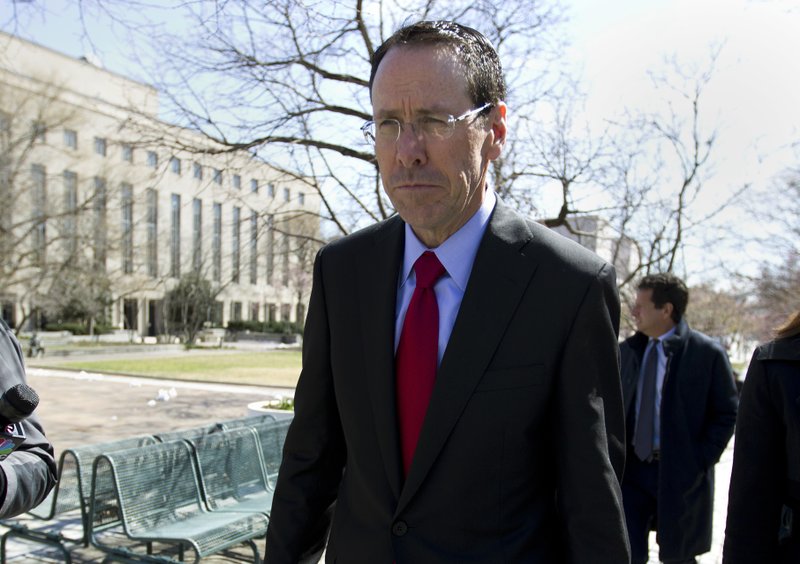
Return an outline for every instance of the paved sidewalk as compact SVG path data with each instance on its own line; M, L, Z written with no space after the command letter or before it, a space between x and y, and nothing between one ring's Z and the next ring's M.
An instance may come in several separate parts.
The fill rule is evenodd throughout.
M36 411L44 426L47 435L58 451L89 442L96 443L119 439L138 434L150 434L212 423L218 420L247 416L247 404L258 400L293 394L293 389L190 382L61 371L54 369L30 368L28 372L28 383L40 395L40 404Z

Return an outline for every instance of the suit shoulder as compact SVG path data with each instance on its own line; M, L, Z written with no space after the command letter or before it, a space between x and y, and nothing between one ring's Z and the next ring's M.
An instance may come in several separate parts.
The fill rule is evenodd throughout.
M760 345L756 350L755 356L759 361L770 360L777 360L800 361L800 335L778 339Z
M396 215L390 218L365 227L328 243L320 251L320 255L324 254L326 258L347 255L358 252L366 247L370 247L374 245L403 233L403 221Z
M724 347L718 340L702 332L694 329L690 329L688 338L696 343L696 344L705 348L712 349L724 352Z
M604 267L611 267L605 260L591 250L535 221L525 218L526 223L531 231L532 237L527 246L526 251L535 252L537 260L547 259L561 264L563 268L567 268L594 276Z

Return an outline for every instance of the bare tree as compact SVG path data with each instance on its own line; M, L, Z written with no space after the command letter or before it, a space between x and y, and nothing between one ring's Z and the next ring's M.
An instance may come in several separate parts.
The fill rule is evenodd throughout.
M760 248L765 250L756 258L760 264L757 274L745 278L754 290L755 307L760 323L757 337L762 341L772 337L772 330L793 313L800 310L800 166L795 166L783 172L766 190L754 195L751 209L763 228L758 235Z
M635 261L621 282L623 287L636 277L652 272L677 271L685 274L684 253L688 244L697 243L699 237L708 231L722 212L737 203L749 186L734 187L730 194L718 197L711 206L704 203L701 197L713 172L713 156L718 134L712 120L710 126L708 115L712 110L705 105L705 89L712 79L718 50L713 50L708 67L699 70L682 66L675 58L669 61L669 73L652 77L656 94L661 93L664 111L646 113L630 112L627 120L615 124L601 182L609 199L607 215L618 235L614 255L618 254L622 241L635 246Z
M454 19L483 30L499 50L510 84L510 103L514 111L524 115L534 103L548 94L552 86L546 71L561 46L553 33L563 16L556 2L512 0L508 2L420 0L371 3L360 0L314 4L283 0L257 4L240 0L221 3L185 3L180 15L192 22L175 34L164 25L149 25L147 33L158 47L157 60L148 61L142 53L142 64L155 71L153 81L168 98L173 121L204 133L212 142L204 151L251 151L288 178L307 183L321 198L321 217L330 221L337 234L346 234L356 227L385 218L395 213L381 188L371 147L363 139L358 127L371 117L368 87L370 57L378 45L401 24L418 19ZM502 186L509 187L514 175L505 175L501 166L496 175ZM95 2L112 15L115 10L111 3Z

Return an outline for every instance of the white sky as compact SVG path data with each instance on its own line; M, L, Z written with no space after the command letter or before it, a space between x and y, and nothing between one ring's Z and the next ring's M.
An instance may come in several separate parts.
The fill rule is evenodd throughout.
M615 0L609 3L590 0L572 0L573 59L584 66L585 89L589 92L588 113L595 118L614 116L625 107L648 108L653 89L646 73L662 66L665 57L675 55L680 62L705 68L713 45L722 47L706 92L704 112L710 125L717 125L719 130L715 178L718 183L760 181L800 159L800 151L792 153L791 144L800 141L800 0Z

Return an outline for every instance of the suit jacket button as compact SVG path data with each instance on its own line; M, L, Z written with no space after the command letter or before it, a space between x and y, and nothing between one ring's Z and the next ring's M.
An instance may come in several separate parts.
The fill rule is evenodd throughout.
M392 533L396 536L404 536L408 532L408 528L407 524L403 521L398 521L394 523L392 529Z

